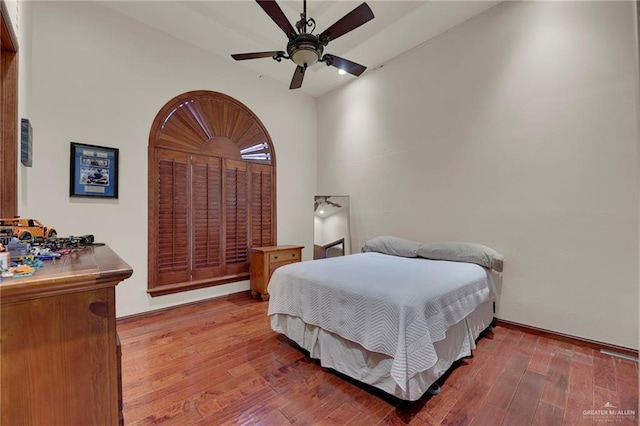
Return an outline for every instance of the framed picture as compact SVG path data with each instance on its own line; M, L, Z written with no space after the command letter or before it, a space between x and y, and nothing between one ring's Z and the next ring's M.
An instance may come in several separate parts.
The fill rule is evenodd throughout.
M118 198L118 163L119 149L71 142L70 157L70 196L77 197L89 197Z

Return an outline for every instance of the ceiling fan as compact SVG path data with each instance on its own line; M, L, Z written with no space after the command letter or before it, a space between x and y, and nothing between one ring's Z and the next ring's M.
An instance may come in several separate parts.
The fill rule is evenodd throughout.
M323 62L328 66L333 66L356 76L360 75L366 70L365 66L331 54L323 54L323 50L330 42L362 25L374 18L373 12L367 4L363 3L336 22L320 34L313 34L316 24L314 18L307 18L306 7L306 0L303 0L303 11L300 15L301 19L293 27L275 0L256 0L259 5L280 28L284 31L288 38L287 51L274 51L236 54L230 55L236 60L244 60L271 57L279 62L283 59L290 59L297 65L289 89L296 89L301 87L306 69L318 62Z

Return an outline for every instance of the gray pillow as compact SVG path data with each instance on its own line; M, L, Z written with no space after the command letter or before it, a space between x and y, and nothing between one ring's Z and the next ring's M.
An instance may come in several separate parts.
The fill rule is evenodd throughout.
M367 241L362 248L362 252L378 252L391 255L406 257L417 257L417 250L421 245L422 243L390 236L379 236Z
M503 272L504 257L500 253L489 247L474 243L462 242L437 242L435 243L426 243L421 245L417 250L418 256L430 259L456 261L474 263L499 272Z

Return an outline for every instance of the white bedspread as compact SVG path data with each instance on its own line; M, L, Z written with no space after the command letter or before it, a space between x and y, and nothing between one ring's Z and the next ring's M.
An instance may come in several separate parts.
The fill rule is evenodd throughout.
M403 390L407 389L408 380L417 373L432 367L438 360L432 343L444 339L447 329L461 320L479 305L492 299L491 278L487 270L476 264L401 257L369 252L340 257L290 264L276 269L267 288L270 296L268 314L286 314L299 317L308 324L315 325L361 345L368 350L385 354L394 358L391 375Z

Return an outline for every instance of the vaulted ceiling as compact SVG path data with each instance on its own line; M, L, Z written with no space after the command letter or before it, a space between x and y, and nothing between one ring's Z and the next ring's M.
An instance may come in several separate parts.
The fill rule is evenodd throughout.
M229 61L253 71L260 76L268 76L282 83L283 90L287 90L295 68L293 62L286 60L279 62L267 58L235 62L230 55L236 53L286 50L287 36L254 1L235 0L231 1L110 1L102 3L125 15L204 49ZM496 5L501 1L439 1L367 0L376 18L328 44L324 51L367 66L366 74L460 23ZM301 90L313 96L319 96L357 77L337 74L337 69L318 62L307 70ZM317 24L316 33L323 31L362 2L352 1L321 1L308 0L307 5L307 16L313 18ZM292 24L299 20L303 5L301 1L278 1L279 5Z

